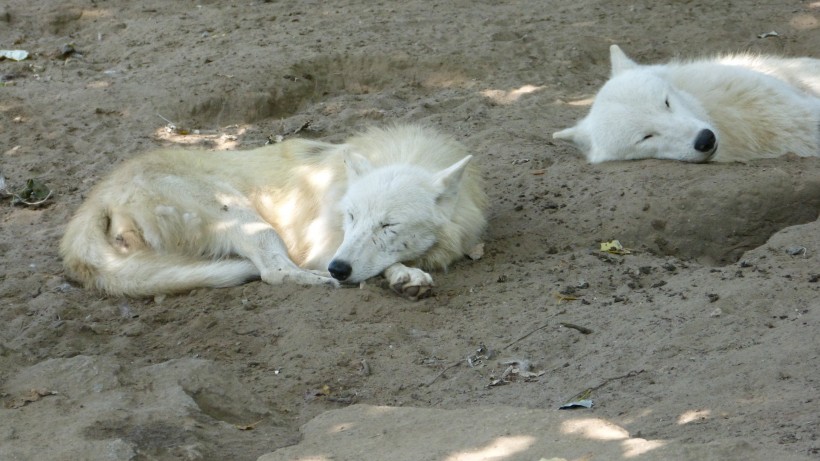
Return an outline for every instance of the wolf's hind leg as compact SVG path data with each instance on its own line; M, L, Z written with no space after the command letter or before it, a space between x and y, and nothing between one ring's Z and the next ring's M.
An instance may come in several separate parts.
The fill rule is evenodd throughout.
M109 244L119 252L123 254L127 254L144 249L148 246L143 237L142 233L130 214L119 209L115 208L108 212L106 230L109 240Z
M400 263L397 263L390 266L384 271L384 275L393 290L397 293L406 298L414 301L428 297L432 293L433 283L432 277L427 273L417 268L408 267Z

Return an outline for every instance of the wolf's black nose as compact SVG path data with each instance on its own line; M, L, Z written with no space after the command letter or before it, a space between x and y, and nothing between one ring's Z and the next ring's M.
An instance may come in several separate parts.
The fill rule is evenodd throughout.
M332 277L340 281L346 280L350 275L352 271L352 267L346 261L333 259L329 264L328 269Z
M702 129L697 135L694 144L694 149L700 152L707 153L715 149L716 139L714 132L708 129Z

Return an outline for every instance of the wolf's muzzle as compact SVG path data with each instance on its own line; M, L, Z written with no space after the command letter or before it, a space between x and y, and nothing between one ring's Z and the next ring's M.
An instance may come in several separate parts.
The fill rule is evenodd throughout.
M352 271L352 267L348 262L341 260L333 259L328 266L328 270L332 277L340 281L344 281L351 275Z
M702 129L697 135L694 142L694 149L699 152L706 153L710 153L714 152L716 145L717 140L715 135L713 131L708 129Z

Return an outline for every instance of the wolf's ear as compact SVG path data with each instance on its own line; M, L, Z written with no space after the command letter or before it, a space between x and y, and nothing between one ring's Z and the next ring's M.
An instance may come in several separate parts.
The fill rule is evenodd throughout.
M348 179L360 177L373 170L373 167L369 160L360 154L349 150L344 153L344 162L346 166Z
M610 49L611 71L611 76L615 76L625 71L638 67L638 64L633 61L616 45L611 45Z
M583 126L582 127L580 122L578 125L553 133L553 138L556 139L569 141L576 145L578 148L586 153L591 149L591 140Z
M577 131L577 127L571 127L560 131L553 133L553 139L556 139L573 141Z
M467 155L462 159L449 167L436 173L433 180L433 183L439 193L437 199L437 203L441 206L446 206L451 203L457 197L460 184L465 170L473 155Z

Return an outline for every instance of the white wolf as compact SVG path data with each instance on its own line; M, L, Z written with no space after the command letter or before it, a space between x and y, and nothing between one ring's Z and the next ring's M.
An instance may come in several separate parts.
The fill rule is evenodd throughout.
M606 161L651 158L671 159L690 162L726 162L775 157L788 153L804 156L820 156L820 60L808 58L782 58L744 54L718 58L654 65L638 65L627 57L617 45L610 48L612 70L610 79L598 92L588 115L575 126L555 133L553 138L570 140L584 152L592 164Z
M295 139L247 151L221 152L186 150L161 150L127 161L94 189L68 225L60 249L68 277L114 295L141 296L177 292L196 288L234 286L260 277L264 282L338 285L339 281L357 283L383 273L395 291L412 300L428 295L434 282L426 270L441 269L469 252L478 244L486 223L486 197L478 170L460 143L431 129L414 126L400 126L384 129L373 128L340 144Z

